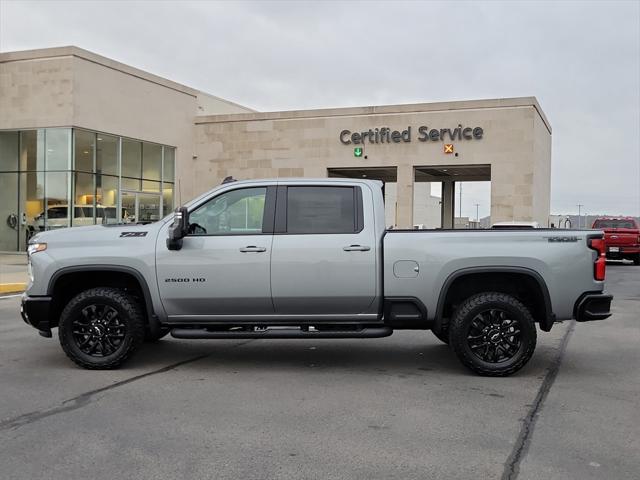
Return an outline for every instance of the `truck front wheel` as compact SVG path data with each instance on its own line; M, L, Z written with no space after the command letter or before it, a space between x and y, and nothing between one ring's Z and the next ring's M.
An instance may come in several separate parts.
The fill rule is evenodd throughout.
M59 340L66 355L79 366L89 369L112 369L121 365L140 345L144 341L145 329L143 312L135 298L123 291L115 288L100 287L87 290L75 296L66 306L61 315L59 325Z
M450 334L450 344L460 361L467 367L478 374L488 376L508 376L520 370L530 359L535 349L537 336L535 324L530 312L524 304L511 295L495 292L485 292L470 297L460 305L449 324Z

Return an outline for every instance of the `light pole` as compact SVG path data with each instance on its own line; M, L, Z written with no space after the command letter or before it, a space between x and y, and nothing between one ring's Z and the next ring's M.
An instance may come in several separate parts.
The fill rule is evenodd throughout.
M477 229L479 226L479 205L481 205L477 203L475 204L476 208L476 219Z
M582 228L581 227L581 207L585 205L582 204L579 204L577 205L579 210L578 219L578 229Z

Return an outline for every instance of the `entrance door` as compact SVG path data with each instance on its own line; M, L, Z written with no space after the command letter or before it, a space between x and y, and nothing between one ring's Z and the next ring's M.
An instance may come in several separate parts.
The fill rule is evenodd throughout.
M161 214L160 209L162 200L160 195L156 194L143 192L123 191L121 195L122 215L122 221L126 223L151 223L160 219Z

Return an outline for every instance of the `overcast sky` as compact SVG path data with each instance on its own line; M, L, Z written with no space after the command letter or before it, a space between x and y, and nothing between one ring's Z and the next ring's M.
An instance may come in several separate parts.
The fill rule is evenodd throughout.
M26 1L0 0L0 51L7 51L67 45L75 45L261 111L527 96L536 96L553 127L552 176L552 213L577 213L577 203L584 204L583 212L640 215L640 1L531 2L222 2ZM487 203L488 199L465 198L464 214L475 217L474 203Z

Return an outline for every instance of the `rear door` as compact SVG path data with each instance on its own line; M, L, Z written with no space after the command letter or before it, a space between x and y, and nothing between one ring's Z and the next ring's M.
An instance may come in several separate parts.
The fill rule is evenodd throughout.
M362 186L291 184L278 187L271 269L271 284L273 301L276 314L309 317L326 316L321 320L330 320L332 315L343 318L368 312L376 297L376 244L373 213L364 209ZM370 201L366 204L372 208Z

